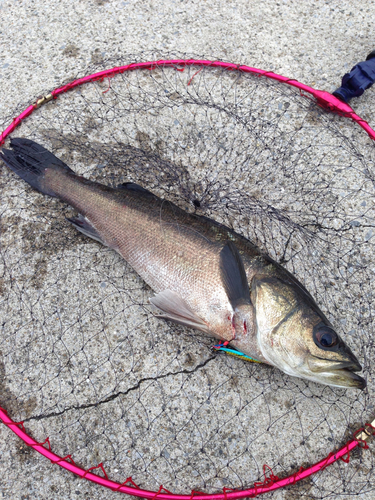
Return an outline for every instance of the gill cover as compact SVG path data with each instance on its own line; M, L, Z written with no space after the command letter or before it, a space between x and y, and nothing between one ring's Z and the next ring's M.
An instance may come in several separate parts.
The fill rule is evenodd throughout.
M335 386L365 388L365 381L353 372L361 370L361 366L351 350L334 330L324 315L310 296L305 296L302 290L294 285L275 277L255 277L252 283L252 290L251 297L255 306L258 342L262 353L266 360L288 374Z

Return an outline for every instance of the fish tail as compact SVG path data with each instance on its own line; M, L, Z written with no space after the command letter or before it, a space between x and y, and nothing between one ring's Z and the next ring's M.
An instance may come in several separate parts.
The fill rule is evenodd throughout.
M0 157L9 168L34 188L44 194L57 197L54 191L48 185L45 178L45 174L47 167L53 168L57 170L64 170L65 172L74 173L67 165L42 146L29 139L19 138L13 138L10 143L12 150L1 148Z

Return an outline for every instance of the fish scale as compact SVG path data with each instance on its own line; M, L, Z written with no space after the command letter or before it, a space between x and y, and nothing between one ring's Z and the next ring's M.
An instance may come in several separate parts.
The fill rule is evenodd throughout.
M140 190L112 189L52 167L45 173L45 181L58 197L72 206L88 220L98 233L106 245L118 251L121 255L155 292L171 289L178 293L196 313L208 323L210 333L221 339L233 340L232 321L233 310L227 296L220 277L220 250L229 237L223 231L218 238L218 232L213 230L208 220L185 212L175 205ZM232 238L236 239L235 233L231 232Z

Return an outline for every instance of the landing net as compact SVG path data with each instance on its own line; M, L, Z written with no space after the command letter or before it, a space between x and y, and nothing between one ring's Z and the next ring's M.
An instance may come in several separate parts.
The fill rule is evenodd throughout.
M36 449L44 444L48 458L72 470L72 459L84 472L101 463L100 469L78 474L93 480L94 474L118 484L104 484L116 490L125 481L130 492L146 497L176 498L217 494L216 498L239 498L271 489L278 479L292 476L287 489L265 493L263 498L367 498L375 489L374 457L351 436L374 417L373 277L374 273L374 132L347 106L292 80L241 65L180 59L118 67L61 87L37 102L43 106L20 107L21 118L13 122L6 116L1 128L13 137L27 137L44 145L81 175L112 186L132 180L188 211L211 217L249 238L300 279L363 365L368 387L364 392L329 387L291 377L262 364L254 364L211 350L216 340L155 318L148 302L153 293L118 254L77 233L65 219L75 213L63 203L35 192L4 167L0 168L0 286L1 328L0 403L2 420ZM291 486L303 470L323 460L316 473ZM342 116L326 110L338 106ZM49 443L55 455L48 456Z

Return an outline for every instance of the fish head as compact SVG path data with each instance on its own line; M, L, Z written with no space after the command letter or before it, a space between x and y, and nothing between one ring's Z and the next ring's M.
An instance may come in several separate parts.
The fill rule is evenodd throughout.
M365 380L357 374L362 368L355 355L337 333L309 294L300 286L271 276L253 280L251 298L255 307L256 315L257 340L263 355L268 362L290 375L337 387L365 389L366 384Z

